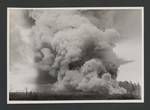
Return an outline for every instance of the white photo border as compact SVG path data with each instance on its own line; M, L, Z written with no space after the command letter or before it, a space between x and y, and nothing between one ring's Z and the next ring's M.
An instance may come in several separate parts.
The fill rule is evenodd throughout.
M19 8L11 7L7 7L7 104L60 104L62 103L66 104L73 103L144 103L144 7L65 7L51 8L53 7L45 8ZM43 100L31 101L32 100L26 101L10 101L9 98L9 83L10 83L8 79L9 79L9 67L10 69L9 65L10 67L9 63L10 65L9 56L9 46L10 40L9 35L10 37L9 31L10 33L9 28L9 24L10 26L9 19L9 10L13 10L12 9L18 10L23 9L21 10L27 9L25 10L32 9L37 9L35 10L41 9L39 10L49 9L53 10L57 9L61 10L68 9L68 10L77 9L87 10L88 9L93 10L97 9L102 10L122 10L120 9L126 10L130 9L131 10L141 10L142 12L142 39L141 37L142 43L142 54L141 52L142 60L142 72L141 70L142 74L141 79L142 80L141 91L141 99L137 100L60 100L62 101L58 100L46 100L48 101Z

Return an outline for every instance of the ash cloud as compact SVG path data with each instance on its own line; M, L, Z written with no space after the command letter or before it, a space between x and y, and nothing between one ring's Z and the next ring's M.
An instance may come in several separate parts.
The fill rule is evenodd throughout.
M125 88L120 87L116 79L119 66L125 61L117 57L113 50L115 43L120 39L120 35L116 30L112 28L113 22L112 23L114 12L112 11L101 11L93 10L95 11L81 10L28 10L28 17L32 24L32 31L30 36L33 43L33 46L35 67L38 72L37 85L37 89L39 89L38 84L43 84L48 83L51 85L50 90L55 92L70 91L94 92L98 93L119 94L123 94L127 92Z

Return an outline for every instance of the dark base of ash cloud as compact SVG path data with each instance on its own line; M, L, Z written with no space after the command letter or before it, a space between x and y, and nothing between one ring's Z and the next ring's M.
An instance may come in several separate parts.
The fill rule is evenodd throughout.
M94 100L117 100L134 100L141 99L140 93L141 95L140 89L141 89L139 84L135 84L130 82L125 81L123 82L118 82L119 84L119 86L124 87L127 91L127 93L123 94L108 94L108 92L104 92L104 91L100 93L90 92L74 91L63 92L63 93L51 91L49 88L50 88L50 85L45 85L40 88L46 90L43 92L35 92L31 91L21 92L10 92L9 95L9 99L13 101L14 100ZM44 89L47 88L47 90Z
M71 93L85 93L92 94L90 93L110 95L118 94L120 95L128 93L128 88L117 81L117 75L119 67L126 61L118 57L113 50L117 41L119 40L121 35L112 27L112 17L114 13L113 11L104 11L92 10L94 11L86 10L29 10L24 12L26 21L31 25L27 25L31 28L31 33L29 37L31 43L30 47L33 52L33 57L34 67L38 73L38 76L36 82L36 91L45 92L52 92L60 94ZM43 86L46 85L46 87Z

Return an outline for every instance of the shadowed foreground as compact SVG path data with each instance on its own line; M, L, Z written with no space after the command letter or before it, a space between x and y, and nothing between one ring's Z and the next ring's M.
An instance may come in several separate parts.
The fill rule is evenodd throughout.
M121 95L118 94L114 95L109 95L105 96L107 95L91 94L69 94L63 95L65 94L61 95L63 94L52 94L48 93L50 94L47 93L47 94L32 92L27 93L23 92L17 92L13 93L10 93L10 100L100 100L115 99L123 100L134 99L141 99L139 98L138 97L131 94L127 94Z

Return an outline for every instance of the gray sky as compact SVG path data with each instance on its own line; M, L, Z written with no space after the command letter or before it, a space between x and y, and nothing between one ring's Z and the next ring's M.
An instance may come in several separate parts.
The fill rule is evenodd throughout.
M120 70L118 74L119 74L118 79L119 80L126 80L136 82L140 82L138 83L142 84L142 80L141 80L143 72L142 74L142 12L140 11L127 11L124 13L118 13L118 19L116 19L116 27L120 32L121 36L124 36L125 38L123 41L118 43L115 49L116 53L121 57L125 59L132 60L134 61L125 65L122 65L119 70Z

